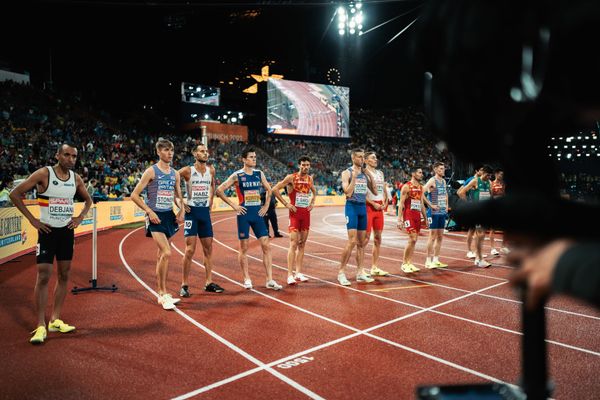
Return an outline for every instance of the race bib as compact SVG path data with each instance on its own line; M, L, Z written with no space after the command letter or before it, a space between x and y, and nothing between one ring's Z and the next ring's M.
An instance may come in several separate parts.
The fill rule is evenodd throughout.
M192 186L192 200L197 203L205 203L208 201L210 186L207 184L197 184Z
M246 190L245 193L245 206L259 206L261 205L260 192L259 190Z
M295 202L295 206L299 208L306 208L309 206L310 202L310 194L306 193L297 193L296 195Z
M174 197L174 191L168 190L159 190L157 191L156 202L156 208L159 209L168 210L172 209L173 205Z
M444 210L447 209L447 203L445 195L444 197L438 198L438 205L440 208L440 210Z
M491 196L489 191L481 191L479 194L479 200L483 201L484 200L488 200L492 197Z
M420 200L411 199L410 209L412 210L416 210L420 211L422 207L421 202Z
M48 212L51 217L71 217L74 212L73 199L65 198L49 198L49 205Z
M377 190L379 195L383 194L384 192L384 187L383 183L379 183L375 186L377 186Z
M367 184L366 180L362 179L361 180L357 180L355 183L355 187L354 192L356 194L366 194L367 192Z

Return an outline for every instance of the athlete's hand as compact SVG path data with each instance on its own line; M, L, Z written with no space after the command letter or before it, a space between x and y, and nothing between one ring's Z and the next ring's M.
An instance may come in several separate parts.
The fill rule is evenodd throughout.
M178 224L182 224L184 221L184 213L182 211L184 210L182 210L177 214L176 221Z
M404 224L404 220L399 218L397 221L397 228L401 230L403 230L405 226Z
M161 222L160 218L157 215L154 211L150 210L147 214L150 221L154 224L160 224Z
M38 219L34 219L31 221L30 222L34 228L35 228L39 231L46 233L50 233L51 231L51 227L48 225L43 223Z
M307 208L307 209L309 212L313 209L314 205L314 203L311 203Z
M266 204L262 207L261 207L258 213L259 216L264 217L268 211L269 206L270 205Z
M80 215L80 216L72 218L68 225L69 230L70 229L74 229L78 227L81 223L85 217Z
M240 215L245 215L247 210L245 209L247 208L238 205L234 205L233 208L239 216Z
M439 211L440 209L441 208L437 205L433 205L432 204L431 209L435 211Z
M285 207L294 213L298 212L297 211L297 208L292 204L291 203L287 203Z
M361 169L353 168L352 173L353 176L356 177L362 172L362 166Z
M190 213L191 211L191 209L189 205L185 204L184 205L184 209L186 213Z

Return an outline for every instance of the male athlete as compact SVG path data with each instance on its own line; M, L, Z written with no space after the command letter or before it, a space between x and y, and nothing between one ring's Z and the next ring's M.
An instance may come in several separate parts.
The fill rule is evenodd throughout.
M348 242L343 250L337 279L340 284L344 286L351 285L350 281L346 278L345 269L354 247L356 246L357 273L356 278L357 282L371 283L375 280L363 269L364 252L367 224L366 195L368 190L377 195L377 188L374 182L374 178L371 172L367 170L364 161L364 149L355 149L351 151L352 166L342 172L341 180L343 190L346 196L345 213L348 236Z
M389 199L383 172L377 169L378 160L375 152L365 152L365 159L367 166L367 170L372 174L377 191L376 196L368 190L366 195L367 211L367 227L365 248L370 238L372 230L374 239L372 254L372 260L370 274L373 276L385 276L390 274L386 271L378 267L378 262L384 225L384 211L388 205Z
M215 188L215 170L213 166L207 166L209 153L206 144L198 144L192 152L196 162L191 166L182 167L178 172L185 182L187 189L187 203L184 207L185 211L184 233L186 246L186 250L183 259L182 283L180 291L180 297L190 297L188 281L192 259L196 248L197 238L199 238L203 249L206 280L205 281L205 291L220 293L225 290L212 281L212 251L213 233L210 212L212 207Z
M445 226L448 215L448 194L446 182L444 178L445 172L445 165L441 162L436 162L433 166L434 176L430 178L423 188L425 193L429 193L431 208L427 209L429 228L429 234L427 246L427 253L425 266L430 269L435 268L446 268L447 264L442 263L439 258ZM433 252L433 260L430 258Z
M10 198L12 202L38 232L38 242L36 252L37 260L37 278L34 292L37 326L30 340L32 344L42 344L47 336L45 321L45 315L48 296L48 283L55 257L57 261L57 282L55 287L53 308L48 328L50 332L69 333L77 328L65 323L59 318L67 291L67 286L74 249L74 229L78 227L92 205L92 201L80 176L73 172L78 153L77 149L73 144L61 144L56 154L57 165L40 168L11 191ZM40 219L35 218L23 203L24 194L33 189L37 189L37 197L40 210ZM76 193L86 202L78 217L73 217L74 211L73 200Z
M306 276L302 274L303 261L305 245L309 233L310 225L310 213L314 205L317 193L315 186L314 187L312 176L308 175L310 169L311 161L308 156L303 156L298 159L299 171L287 176L273 187L272 192L282 203L289 211L289 221L290 243L287 260L288 264L288 274L287 281L288 285L293 285L298 281L304 282L309 280ZM290 201L286 202L280 192L283 187L288 187L288 196Z
M484 201L492 198L489 178L492 171L491 167L485 165L481 170L481 176L470 181L466 186L464 185L459 188L457 192L458 196L465 201L467 197L467 192L472 191L471 197L473 202ZM483 243L485 236L485 228L481 225L475 225L475 232L476 256L474 263L477 267L486 268L492 265L483 259L482 251Z
M254 234L260 242L263 254L263 263L266 274L266 288L276 290L283 289L272 277L272 258L267 229L263 218L268 209L271 195L271 188L263 172L256 169L256 151L249 146L242 151L243 168L233 173L227 180L217 187L216 194L237 212L237 219L239 246L238 258L242 272L244 281L243 286L247 289L252 289L253 285L248 272L248 263L247 254L250 226ZM235 184L239 204L235 204L223 192ZM261 207L261 190L266 190L265 203Z
M495 177L494 181L491 182L491 192L493 198L501 197L505 195L505 190L504 173L502 169L498 168L494 173ZM506 245L505 236L503 236L502 242L502 246L500 250L496 249L495 242L495 229L492 228L490 233L491 255L497 256L501 254L507 254L511 252Z
M472 247L473 237L476 230L472 227L468 229L467 236L467 252L466 257L472 259L476 258L476 252L472 251ZM464 181L463 186L467 186L473 179L476 179L481 176L483 169L483 165L476 166L474 171L474 175L468 178ZM471 202L472 198L472 192L468 191L466 194L466 200ZM483 255L484 259L487 255Z
M422 168L414 167L411 170L411 180L406 183L402 186L399 204L399 211L397 227L407 231L409 238L407 245L405 248L401 268L403 272L410 273L420 271L412 262L412 257L421 227L421 216L423 216L427 227L427 218L425 206L425 197L423 194L423 188L420 182L423 178Z
M180 207L176 217L172 208L177 197L180 206L183 202L180 186L180 175L171 165L174 153L174 146L172 142L160 137L155 146L159 159L157 163L146 169L131 195L131 199L142 209L146 212L146 237L152 237L158 248L156 266L158 302L166 310L172 310L180 299L174 298L168 292L166 286L168 271L168 265L171 252L170 242L172 237L178 230L178 224L183 222L184 216L184 208ZM147 202L143 200L139 195L147 187Z

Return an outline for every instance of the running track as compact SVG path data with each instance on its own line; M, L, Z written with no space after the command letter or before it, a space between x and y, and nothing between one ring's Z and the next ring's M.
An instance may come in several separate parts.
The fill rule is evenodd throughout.
M514 383L519 380L521 339L518 300L506 280L512 271L500 258L492 259L493 267L478 270L463 258L465 252L464 235L457 233L446 235L442 254L451 267L447 270L423 271L410 277L398 271L405 237L393 227L393 217L386 224L380 267L395 273L370 284L355 284L355 267L348 265L352 287L340 287L335 280L339 256L346 239L341 208L318 208L313 211L312 229L306 249L305 270L311 281L276 292L264 289L264 274L258 242L251 241L249 266L255 289L247 292L239 284L241 276L236 257L235 216L231 213L214 214L215 281L227 290L221 294L204 293L198 288L204 277L198 248L192 275L193 296L181 302L175 312L164 311L156 304L154 268L155 248L140 230L117 229L98 234L99 285L116 284L120 289L114 293L95 292L67 296L62 318L79 329L70 335L51 334L43 347L28 344L28 333L33 327L32 290L35 278L35 260L32 254L0 266L2 337L0 374L3 388L0 398L205 398L236 399L243 398L412 399L417 385L500 381ZM555 298L547 305L549 371L556 385L555 399L589 399L599 392L600 350L600 312L567 298ZM85 287L90 276L90 237L78 238L72 280L74 286ZM173 242L169 288L174 292L179 288L183 237L179 232ZM287 238L271 240L275 278L284 285ZM422 235L417 246L416 265L423 266L426 236ZM287 215L280 209L280 226L287 226ZM371 246L367 248L366 260L369 264Z

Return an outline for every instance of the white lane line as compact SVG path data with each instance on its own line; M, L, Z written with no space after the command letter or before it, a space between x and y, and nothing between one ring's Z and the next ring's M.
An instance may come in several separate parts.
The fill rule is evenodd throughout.
M600 321L600 317L582 313L546 306L545 309L550 311L567 314L590 319ZM451 290L466 291L465 289L461 289L445 285L409 278L401 275L389 274L391 276L422 283L426 283L430 285L446 288ZM478 296L486 297L512 303L521 304L521 301L494 295L483 293L479 293ZM457 271L451 268L443 270L472 275L479 277L500 280L504 280L506 279L483 275L465 272L466 271ZM343 248L336 246L309 239L307 241L323 246L339 249ZM306 255L327 261L334 262L334 260L324 258L305 252ZM327 236L335 237L342 240L337 236L318 231L316 231ZM398 260L391 258L379 255L381 259ZM414 263L423 267L425 264L418 263ZM347 264L350 266L355 267L353 264ZM283 233L289 236L285 231ZM311 232L314 230L311 227Z
M178 314L209 335L243 357L265 370L302 393L313 399L324 399L315 393L286 376L275 370L229 341L224 338L193 319L184 312L176 308L175 310ZM134 230L127 234L121 241L119 245L119 254L122 262L128 271L142 286L157 298L158 298L158 294L142 280L139 277L133 270L127 262L123 254L123 244L127 238L135 232L143 228L143 227Z

